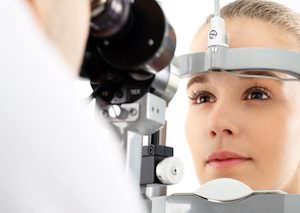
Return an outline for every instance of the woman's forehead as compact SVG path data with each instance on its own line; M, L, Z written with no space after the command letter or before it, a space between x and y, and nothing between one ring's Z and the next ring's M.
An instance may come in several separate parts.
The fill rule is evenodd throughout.
M252 19L244 17L236 17L229 20L225 18L226 26L226 31L229 35L229 48L253 47L257 47L276 48L292 50L298 51L297 41L296 37L292 34L286 32L273 24L257 19ZM203 26L194 38L192 45L192 52L206 51L207 47L207 39L208 33L210 29L210 25L208 24Z
M188 81L187 85L187 89L189 89L192 85L197 84L208 84L214 82L218 80L231 81L231 80L238 81L242 82L253 81L253 79L262 80L269 80L273 81L278 84L282 84L282 81L289 79L295 79L295 77L285 73L281 72L270 71L258 70L246 70L244 71L238 71L232 72L234 71L226 72L206 72L192 76Z

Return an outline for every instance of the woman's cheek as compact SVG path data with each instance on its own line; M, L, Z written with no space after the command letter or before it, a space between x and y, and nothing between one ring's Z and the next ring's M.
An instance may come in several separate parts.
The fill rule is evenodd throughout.
M188 139L193 140L197 140L201 138L202 137L205 130L206 129L207 119L209 119L209 114L204 112L203 111L196 108L198 106L191 106L188 111L187 117L186 120L186 132Z
M200 154L204 151L202 150L203 146L203 141L204 141L203 137L205 126L205 122L202 122L206 119L203 120L203 115L202 117L200 112L196 113L193 109L189 109L187 116L186 123L186 133L187 139L189 146L194 158L198 158L203 154Z
M254 160L254 162L258 170L258 172L274 181L273 185L276 185L283 181L280 177L282 172L286 173L284 164L288 164L287 152L289 144L289 115L286 107L282 107L278 104L279 105L268 105L248 111L249 120L248 125L248 133L251 138L252 146L252 153Z
M197 130L199 127L196 117L193 112L190 111L192 110L189 110L187 115L186 124L186 134L188 143L192 151L193 149L193 148L196 144L195 139L196 141L197 135Z

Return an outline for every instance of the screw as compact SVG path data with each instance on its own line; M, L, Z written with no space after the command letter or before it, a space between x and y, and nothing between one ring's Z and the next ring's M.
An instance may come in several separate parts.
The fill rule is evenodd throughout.
M122 111L120 107L120 106L117 105L113 105L109 107L108 113L111 118L116 118L120 116Z
M104 40L103 44L106 46L107 46L111 43L107 40Z
M137 114L137 110L133 108L131 108L129 112L132 116L135 116Z
M149 154L153 154L154 153L154 149L153 146L149 146L148 148L148 152Z
M154 44L154 40L153 39L149 39L148 41L148 45L151 46L155 45Z
M119 97L119 99L123 97L123 92L120 90L115 93L115 94L118 99Z
M218 34L215 30L211 30L209 34L209 38L211 39L215 39L216 38Z
M175 166L171 168L171 172L175 177L178 173L178 168Z

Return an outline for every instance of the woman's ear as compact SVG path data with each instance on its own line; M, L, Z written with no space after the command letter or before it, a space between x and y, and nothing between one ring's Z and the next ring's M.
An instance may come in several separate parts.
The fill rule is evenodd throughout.
M87 0L23 0L28 3L32 10L32 14L40 28L46 35L49 40L57 49L60 53L65 62L71 66L73 70L75 70L77 75L83 57L84 51L89 29L90 7L90 2Z
M29 6L32 10L33 15L35 19L40 26L43 26L43 22L45 22L43 20L44 18L42 9L39 4L38 1L39 0L25 0L25 1ZM42 4L46 4L46 0L45 2Z

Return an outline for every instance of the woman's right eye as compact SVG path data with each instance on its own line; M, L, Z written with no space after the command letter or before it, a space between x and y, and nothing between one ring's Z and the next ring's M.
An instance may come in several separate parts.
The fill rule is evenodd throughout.
M216 97L207 91L196 91L198 92L193 92L193 93L189 98L191 101L192 105L197 105L207 103L214 103L216 101Z

